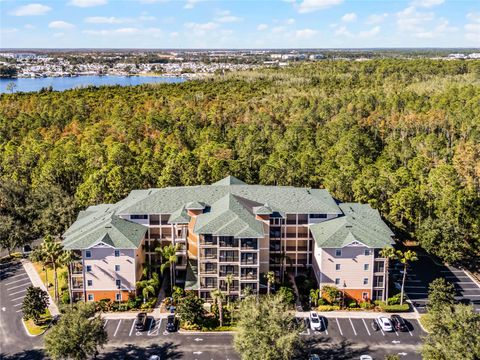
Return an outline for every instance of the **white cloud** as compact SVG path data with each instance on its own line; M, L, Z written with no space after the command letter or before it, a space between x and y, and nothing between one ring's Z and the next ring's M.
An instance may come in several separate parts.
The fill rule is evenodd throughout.
M34 3L33 4L29 4L27 5L21 6L12 11L10 14L16 16L35 16L44 15L50 11L51 7L42 4Z
M471 12L466 15L466 17L467 19L472 21L475 22L479 22L480 24L480 13L478 12Z
M358 32L360 33L357 35L361 38L365 39L366 38L370 38L376 36L380 31L380 27L378 26L375 27L369 30L365 31Z
M287 29L283 26L279 26L272 28L271 32L274 33L281 33L285 31Z
M358 16L354 13L347 13L340 19L345 22L352 22L356 21L357 17Z
M295 24L296 20L292 18L290 18L285 21L285 22L287 25L291 25Z
M334 6L341 4L344 0L302 0L302 1L298 6L298 11L301 13L307 13L325 9Z
M88 35L99 36L129 36L138 35L156 37L160 37L163 33L161 29L157 28L153 28L141 29L133 27L127 27L125 28L112 29L104 30L84 30L83 33Z
M144 15L145 16L140 16L136 18L126 18L110 17L98 16L88 17L83 20L87 23L98 24L119 24L136 23L146 21L152 21L156 19L156 18L152 16L148 16Z
M179 33L177 32L172 32L169 34L171 38L177 38L179 35Z
M218 12L217 15L214 20L215 20L216 22L227 23L239 22L243 20L242 18L235 16L234 16L229 12L231 11L220 11L222 12Z
M257 26L257 30L262 31L266 30L267 28L268 30L268 25L266 24L260 24Z
M307 28L305 29L297 30L295 33L295 38L301 40L309 39L317 35L318 33L318 31L311 29Z
M420 7L429 8L440 5L446 0L414 0L412 4L412 5Z
M70 29L75 28L75 25L72 24L64 21L58 20L57 21L53 21L49 23L48 27L52 29Z
M189 29L197 31L198 30L202 31L213 30L217 28L219 26L213 22L201 23L196 23L190 22L184 24L187 29Z
M365 23L371 25L379 24L383 22L389 15L388 13L385 13L381 14L373 14L369 16L368 17Z
M57 33L55 33L54 32L53 37L58 38L60 38L64 36L65 34L61 32Z
M341 26L336 29L335 34L337 36L342 36L353 37L353 35L345 26Z
M183 8L188 10L193 9L198 2L200 2L200 0L187 0Z
M397 23L398 27L402 30L413 31L422 31L425 25L426 24L434 19L434 14L431 12L418 12L415 7L411 6L397 13Z
M74 6L75 6L83 8L99 6L107 4L107 0L71 0L70 4Z
M18 30L17 28L0 28L0 34L5 35L13 34L19 31Z
M466 18L471 21L471 22L464 25L465 34L465 38L475 44L480 44L480 13L475 13L471 12L466 15Z
M30 24L25 24L24 27L26 29L31 30L36 28L34 25Z

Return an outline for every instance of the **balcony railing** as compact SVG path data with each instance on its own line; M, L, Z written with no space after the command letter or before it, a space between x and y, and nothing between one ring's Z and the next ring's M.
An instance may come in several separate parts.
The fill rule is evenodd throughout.
M219 259L220 262L237 262L239 261L239 257L237 256L220 256Z
M298 246L297 249L299 251L308 251L308 247L304 246Z
M230 274L234 276L238 276L239 275L239 271L237 270L235 271L220 271L219 274L220 277L225 277Z
M241 261L241 265L256 265L257 263L257 259L242 259Z
M72 279L72 289L83 289L84 285L83 281L79 281L75 279Z

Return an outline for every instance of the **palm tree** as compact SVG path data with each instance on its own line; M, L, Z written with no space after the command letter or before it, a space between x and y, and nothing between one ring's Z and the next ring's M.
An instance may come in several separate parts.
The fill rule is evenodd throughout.
M73 251L69 250L65 250L62 254L60 260L61 264L66 266L67 267L68 275L68 281L69 300L71 306L73 303L72 295L71 280L71 266L73 262L79 259L79 258Z
M45 286L48 292L48 272L49 260L45 255L42 248L40 247L38 248L37 248L31 253L29 257L32 262L41 263L45 272Z
M211 291L210 294L215 304L216 303L218 305L219 317L220 327L224 326L223 325L223 303L224 295L222 291L218 289L215 289Z
M320 293L321 293L320 289L311 289L310 292L310 297L311 301L313 301L315 305L315 307L317 307L318 301L320 297Z
M267 294L270 295L270 290L272 285L275 281L275 273L272 271L268 271L266 275L267 283Z
M292 261L290 257L286 255L286 253L287 252L283 251L282 252L278 254L278 256L280 260L280 265L281 277L282 285L285 281L285 276L284 278L285 272L285 260L287 260L288 261L290 265L292 265Z
M396 258L395 248L391 247L386 247L381 250L380 251L380 256L384 258L386 258L386 274L385 283L386 287L385 288L386 294L385 301L386 305L388 305L389 291L389 266L390 260Z
M229 307L230 303L230 291L234 281L234 277L233 274L229 274L231 273L227 274L225 278L225 282L227 289L226 288L227 296L227 307Z
M174 274L174 269L175 265L178 261L178 256L177 258L176 252L180 250L181 246L180 244L173 245L171 244L164 247L158 247L154 250L161 254L162 259L162 263L160 267L160 270L162 274L168 266L170 270L171 291L173 291L173 287L175 283Z
M417 261L418 259L416 252L412 251L413 250L408 250L405 252L403 252L399 250L398 249L396 253L399 260L404 266L403 276L402 281L401 292L400 305L403 305L404 287L405 282L406 278L407 268L409 262Z
M55 301L57 304L59 300L58 285L58 278L57 269L61 264L61 257L63 253L63 245L59 242L54 240L53 236L47 235L44 240L41 246L44 255L48 260L53 269L54 277L54 293Z
M159 287L159 283L158 274L154 273L153 272L152 277L153 278L142 280L137 282L136 286L138 289L142 289L143 302L145 303L149 298L149 295L155 295L155 293L158 287Z

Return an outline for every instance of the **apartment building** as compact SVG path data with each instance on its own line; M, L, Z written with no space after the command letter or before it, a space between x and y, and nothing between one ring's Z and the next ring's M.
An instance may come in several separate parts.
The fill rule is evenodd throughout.
M104 204L90 207L81 213L63 237L64 247L76 251L81 258L72 268L71 282L75 299L91 301L107 298L122 301L135 292L135 283L141 278L143 269L147 264L159 266L160 260L154 248L171 244L179 244L178 263L175 268L178 280L183 282L186 290L197 292L202 298L209 299L212 288L227 291L226 277L231 273L234 282L228 286L232 297L242 296L247 287L255 293L266 289L265 274L272 269L279 277L282 269L297 274L312 268L320 286L328 284L336 286L355 299L385 299L385 260L379 256L379 249L392 244L393 234L376 210L367 205L337 203L326 190L277 186L248 185L234 177L228 177L210 185L140 190L134 190L124 199L115 204Z

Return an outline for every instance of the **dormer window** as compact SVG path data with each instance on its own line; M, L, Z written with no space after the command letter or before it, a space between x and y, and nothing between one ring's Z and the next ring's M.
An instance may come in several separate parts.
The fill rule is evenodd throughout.
M341 257L342 255L342 250L340 249L335 249L335 256L337 257Z
M91 258L91 251L90 250L86 250L85 253L85 258Z

